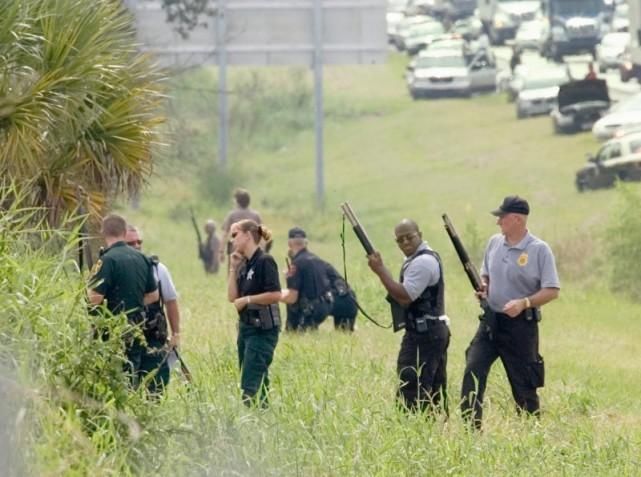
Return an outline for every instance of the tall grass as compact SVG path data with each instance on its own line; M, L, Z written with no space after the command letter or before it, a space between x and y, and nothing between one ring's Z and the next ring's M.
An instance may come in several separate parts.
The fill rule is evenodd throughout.
M233 147L245 150L238 162L258 208L277 236L273 253L279 263L284 261L286 231L293 223L307 228L312 249L340 266L340 217L333 204L350 199L390 270L397 270L402 258L392 239L392 228L404 215L417 219L427 239L443 256L446 279L446 299L452 334L448 370L452 412L449 419L401 414L394 405L396 356L400 337L360 319L354 335L335 333L327 323L314 335L281 335L272 369L271 407L267 410L246 409L241 403L235 344L237 316L225 298L225 276L205 276L197 259L186 207L198 201L198 214L221 218L227 206L204 197L194 185L201 166L197 144L185 144L195 163L164 164L138 210L124 210L129 220L144 230L146 252L157 253L170 270L179 289L183 328L182 353L195 379L189 386L175 370L167 394L158 402L148 402L143 394L126 392L118 368L122 355L116 340L105 344L92 340L90 322L83 305L83 282L72 264L73 234L47 233L39 241L55 235L68 244L55 253L31 247L20 228L2 227L0 310L13 310L2 318L3 350L19 357L7 372L18 383L19 397L12 402L17 425L11 420L12 438L21 445L27 475L295 476L544 475L636 475L640 474L641 427L638 304L612 293L607 286L606 254L583 237L601 237L605 220L617 207L616 191L576 194L571 177L585 150L596 146L587 135L552 138L547 117L519 123L500 97L411 103L402 88L400 60L396 57L385 67L328 69L326 99L348 111L372 112L326 121L328 208L323 211L306 206L313 203L313 137L308 128L291 129L276 139L265 138ZM440 213L448 212L474 257L479 258L488 236L496 230L489 212L506 194L517 192L531 199L531 229L558 250L562 270L572 270L578 253L586 257L573 272L563 271L561 299L545 307L541 331L542 352L547 364L547 385L541 392L543 415L540 421L517 416L501 363L496 364L488 383L485 429L482 434L466 431L456 406L466 347L477 326L478 307L439 222ZM346 239L348 273L363 306L382 323L389 320L382 287L370 272L354 236ZM179 91L182 121L200 129L207 107L200 92ZM201 128L203 151L215 150L214 136ZM189 83L212 79L211 70L203 70L186 79ZM260 72L285 90L290 80ZM265 147L273 141L283 141L280 148ZM281 111L280 116L302 114L298 111ZM603 279L584 280L595 273ZM254 134L267 134L261 125Z

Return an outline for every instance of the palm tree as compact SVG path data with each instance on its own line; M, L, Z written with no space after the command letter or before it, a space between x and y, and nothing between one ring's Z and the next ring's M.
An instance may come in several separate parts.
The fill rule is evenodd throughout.
M83 205L92 216L99 216L117 195L137 193L152 171L152 148L157 141L156 128L164 120L161 111L163 74L148 58L138 52L133 29L133 19L119 0L31 0L24 2L0 0L0 137L0 180L16 182L26 188L32 205L46 207L50 224L56 225L64 213Z

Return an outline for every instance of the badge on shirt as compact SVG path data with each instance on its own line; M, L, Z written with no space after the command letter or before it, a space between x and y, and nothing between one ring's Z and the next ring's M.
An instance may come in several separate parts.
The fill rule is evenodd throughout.
M522 267L526 266L528 262L528 254L525 252L524 252L518 257L517 261L518 265Z
M252 280L254 274L254 270L253 268L249 270L247 274L247 280Z

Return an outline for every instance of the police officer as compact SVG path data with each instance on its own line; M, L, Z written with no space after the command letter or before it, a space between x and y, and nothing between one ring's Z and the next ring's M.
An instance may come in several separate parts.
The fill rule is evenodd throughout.
M281 290L277 265L273 258L264 252L258 245L261 239L268 241L271 237L271 232L265 227L252 220L242 220L233 224L230 229L230 236L233 240L234 252L230 257L230 268L228 286L228 298L235 306L239 315L238 353L241 372L241 383L243 402L247 405L256 404L267 406L269 382L268 369L272 361L280 330L280 317L278 305L281 294Z
M88 296L90 304L96 306L104 302L108 310L113 314L126 313L130 323L142 326L144 317L143 312L144 306L157 301L159 296L151 262L141 253L125 244L127 225L124 218L115 214L110 214L103 219L101 231L107 247L95 265L89 283ZM128 362L125 370L130 373L133 385L137 386L146 372L142 367L146 349L143 342L137 338L126 341L126 355Z
M498 217L497 224L502 232L491 237L486 248L481 273L485 288L479 295L487 300L489 307L466 353L466 366L463 379L461 408L464 416L477 428L481 427L483 397L490 368L496 359L500 358L505 368L518 409L533 414L539 414L539 400L536 389L544 385L544 373L543 358L539 355L538 324L540 317L540 307L558 297L560 285L552 252L548 244L530 233L527 227L527 221L530 210L528 202L517 196L508 196L493 214Z
M206 236L205 243L200 245L201 249L199 255L203 263L206 273L210 274L214 274L218 273L221 248L220 246L221 242L216 233L216 224L214 220L210 219L205 223L204 229Z
M145 319L144 334L147 342L147 346L141 362L142 373L155 371L157 373L149 383L148 388L152 393L158 393L169 384L170 372L166 357L167 349L167 338L169 338L168 348L172 349L180 345L180 313L177 300L178 296L170 273L167 267L155 257L149 257L153 265L154 279L158 285L160 300L150 304L145 307L146 314ZM126 244L142 252L142 235L138 228L132 225L127 225ZM172 336L168 337L167 327L167 319Z
M439 255L424 242L418 226L413 220L404 219L395 227L395 240L406 258L401 269L400 280L396 281L385 266L379 253L375 252L368 256L368 263L373 272L377 274L381 282L388 292L388 298L404 308L405 328L397 363L397 370L400 380L398 395L402 404L409 410L431 410L440 404L446 407L446 377L447 353L450 337L444 303L444 285L442 265Z
M335 268L329 263L319 258L319 264L323 269L329 285L333 300L329 314L333 316L335 329L340 330L353 332L358 311L356 294Z
M327 317L331 309L332 296L324 267L321 266L319 258L307 249L308 242L305 231L299 227L294 227L288 231L288 241L289 253L292 258L292 264L287 273L287 289L283 291L282 301L289 305L287 329L304 331L310 329L316 329Z

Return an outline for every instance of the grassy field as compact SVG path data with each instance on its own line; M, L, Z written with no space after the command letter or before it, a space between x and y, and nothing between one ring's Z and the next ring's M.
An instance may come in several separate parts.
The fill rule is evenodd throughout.
M257 101L266 117L252 126L234 123L230 160L275 236L274 258L284 266L287 228L297 224L307 229L311 249L341 268L339 203L349 199L391 271L396 273L403 258L392 239L393 226L404 216L418 220L427 241L444 255L447 311L452 320L448 371L453 413L448 421L401 414L394 409L395 362L401 337L359 319L357 332L350 336L334 332L328 323L309 336L282 335L271 370L273 378L272 406L268 411L247 410L240 404L235 344L236 315L225 297L225 277L206 277L197 259L194 233L189 222L188 207L193 205L201 221L211 216L221 222L228 205L206 201L197 185L199 170L215 160L215 69L195 72L178 80L171 120L183 122L175 147L167 149L139 209L121 208L128 218L144 230L146 252L157 253L172 272L179 291L184 326L182 351L196 379L191 391L176 377L166 399L156 405L141 435L106 448L74 449L72 438L52 444L56 429L45 429L43 440L52 439L36 456L41 475L121 475L128 472L144 475L254 476L593 475L641 475L641 405L639 305L609 292L609 269L603 249L609 217L617 210L617 190L576 193L573 173L598 146L590 134L555 138L549 117L517 121L513 105L497 95L413 102L404 89L402 75L404 58L395 55L383 66L327 68L325 75L327 111L326 134L326 201L322 211L314 206L314 145L309 74L289 71L236 71L231 85L262 84L264 94L274 88L301 92L297 110L280 111L268 101ZM485 430L481 435L465 431L455 406L464 364L464 351L477 326L478 308L442 226L440 215L447 211L471 251L478 257L489 235L498 231L489 212L506 194L523 194L531 203L530 231L552 244L563 280L561 298L545 308L540 338L547 368L546 387L541 390L543 417L538 421L517 417L501 364L495 364L488 386ZM350 232L346 238L348 275L365 309L385 323L389 320L383 289L368 269L360 246ZM252 101L240 93L232 98L232 113L250 114ZM211 186L224 187L215 177Z

